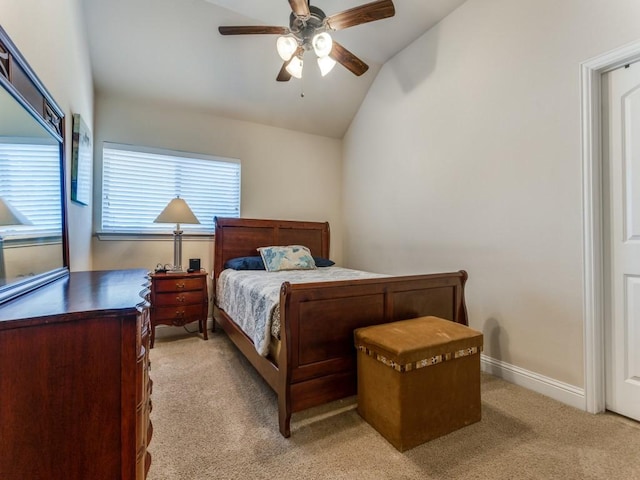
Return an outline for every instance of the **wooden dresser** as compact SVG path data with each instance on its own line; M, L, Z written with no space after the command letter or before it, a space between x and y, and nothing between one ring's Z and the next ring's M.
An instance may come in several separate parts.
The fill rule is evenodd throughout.
M176 326L182 326L198 320L199 330L207 341L208 294L207 289L207 273L203 271L191 273L159 273L151 275L151 347L153 347L155 338L155 327L160 324Z
M151 462L147 447L153 433L149 415L151 409L148 348L149 343L148 279L145 269L102 272L77 272L0 306L0 480L45 480L144 480Z

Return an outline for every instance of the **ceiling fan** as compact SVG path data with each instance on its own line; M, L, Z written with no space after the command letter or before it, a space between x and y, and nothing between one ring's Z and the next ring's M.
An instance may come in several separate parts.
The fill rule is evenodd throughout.
M392 0L379 0L349 9L328 17L320 8L310 5L307 0L288 0L292 10L289 21L289 27L267 26L219 26L219 33L224 35L270 34L280 35L276 44L278 53L284 62L276 81L288 81L292 77L301 78L304 52L314 50L322 76L326 75L337 62L359 77L369 69L368 65L333 39L327 32L341 30L350 27L394 16L395 10Z

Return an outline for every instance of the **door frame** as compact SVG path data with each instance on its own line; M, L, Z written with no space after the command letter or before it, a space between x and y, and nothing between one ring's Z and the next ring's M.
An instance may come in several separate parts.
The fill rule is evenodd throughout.
M601 147L603 138L602 125L601 96L602 75L621 66L640 60L640 40L580 63L581 98L582 167L583 195L583 280L584 332L585 410L591 413L598 413L605 410L605 363L604 306L605 284L604 271L603 214L602 171L604 158Z

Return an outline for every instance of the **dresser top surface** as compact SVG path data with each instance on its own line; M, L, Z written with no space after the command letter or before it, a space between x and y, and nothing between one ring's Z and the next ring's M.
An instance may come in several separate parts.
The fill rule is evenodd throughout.
M39 323L50 322L89 315L93 312L126 312L135 313L137 305L144 301L141 295L148 285L148 270L143 269L127 270L72 272L66 277L57 280L4 304L0 305L0 330L7 328L14 328L16 320L31 323Z

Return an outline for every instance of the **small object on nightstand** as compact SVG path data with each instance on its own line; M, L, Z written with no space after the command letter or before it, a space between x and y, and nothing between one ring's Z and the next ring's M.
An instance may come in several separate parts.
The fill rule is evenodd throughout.
M156 273L167 273L167 271L171 270L171 265L158 263L154 271Z
M151 274L151 306L150 310L151 326L151 347L154 347L155 333L155 327L160 324L175 326L182 326L195 321L199 321L199 330L203 335L204 339L208 340L207 329L208 305L207 280L207 271L199 271L191 273L183 273L172 272Z

